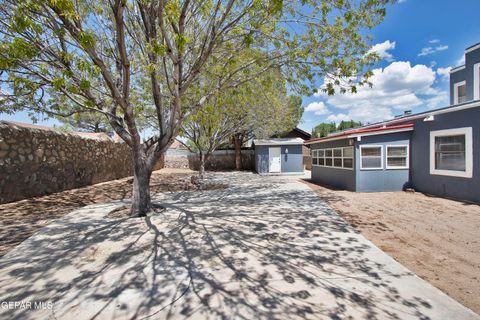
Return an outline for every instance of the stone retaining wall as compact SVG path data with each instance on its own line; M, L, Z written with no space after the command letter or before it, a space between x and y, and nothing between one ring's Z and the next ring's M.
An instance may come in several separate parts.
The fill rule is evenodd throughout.
M31 197L44 195L115 179L123 178L132 174L132 163L130 149L126 144L109 141L103 141L83 138L75 134L68 134L53 130L47 130L27 128L0 121L0 203L6 203ZM161 168L164 164L159 164L157 168Z

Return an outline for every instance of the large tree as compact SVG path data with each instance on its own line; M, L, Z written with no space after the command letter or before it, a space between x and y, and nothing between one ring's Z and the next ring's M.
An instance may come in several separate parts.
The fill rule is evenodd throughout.
M247 132L258 137L268 137L274 134L289 130L297 125L302 115L301 98L287 95L286 83L282 75L278 70L272 69L256 78L230 89L212 96L206 104L196 113L187 118L182 127L181 135L188 139L187 148L199 155L200 165L199 170L200 178L203 178L205 163L213 152L220 146L229 142L231 138L240 132Z
M0 102L0 111L26 109L64 116L70 116L82 110L96 111L104 115L113 129L132 149L134 181L133 185L132 214L144 216L151 207L149 183L153 167L174 140L184 119L196 111L216 92L237 86L230 81L235 75L240 83L259 75L250 68L264 72L272 68L279 68L294 89L307 93L314 89L314 78L325 77L327 85L324 89L331 95L335 84L343 85L341 90L353 90L371 74L365 67L373 61L376 55L367 54L370 45L366 41L365 30L373 27L384 18L386 4L395 0L327 0L323 1L303 0L292 1L272 0L214 0L206 1L184 0L108 0L104 1L42 0L0 0L0 77L3 93ZM186 104L188 95L197 95L196 89L206 72L217 72L206 67L214 60L222 61L226 67L234 64L235 68L221 68L217 83L194 102ZM154 116L159 130L149 139L142 142L137 121L138 116ZM236 55L244 48L254 48L264 54L238 64Z
M279 80L271 84L270 90L262 90L262 85L257 85L252 89L252 93L247 96L244 102L246 106L238 115L241 120L232 136L232 140L235 151L235 164L236 170L242 170L243 166L241 152L241 148L244 143L254 138L261 139L265 139L280 133L287 132L296 127L300 121L304 110L301 97L293 95L287 96L286 89L284 83Z

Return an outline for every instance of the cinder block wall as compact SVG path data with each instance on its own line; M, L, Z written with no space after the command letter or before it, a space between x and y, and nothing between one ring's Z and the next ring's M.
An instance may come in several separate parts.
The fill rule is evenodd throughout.
M217 170L221 171L226 170L235 170L235 155L234 150L217 150L210 156L205 165L205 170ZM254 150L242 150L241 153L243 170L254 170ZM198 170L200 165L199 157L196 153L188 155L188 160L190 169L194 170Z
M130 149L126 144L109 141L102 141L83 138L77 135L64 133L58 131L27 128L0 121L0 203L6 203L37 196L49 194L125 177L132 175L132 163ZM160 169L163 164L157 165Z

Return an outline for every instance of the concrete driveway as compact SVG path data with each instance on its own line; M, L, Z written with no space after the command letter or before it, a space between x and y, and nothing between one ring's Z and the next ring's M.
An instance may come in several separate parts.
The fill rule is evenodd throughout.
M26 319L310 319L480 319L477 315L416 276L396 262L355 231L310 190L292 177L262 177L249 173L218 173L211 176L229 183L229 189L200 192L185 192L159 195L155 200L168 206L166 212L144 219L107 219L105 214L122 204L93 205L75 211L38 232L0 260L0 317Z

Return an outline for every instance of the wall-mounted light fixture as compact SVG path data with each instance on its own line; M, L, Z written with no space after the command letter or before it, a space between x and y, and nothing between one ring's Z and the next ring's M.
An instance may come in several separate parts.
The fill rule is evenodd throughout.
M286 154L288 154L288 148L286 148L285 151Z

